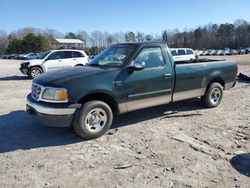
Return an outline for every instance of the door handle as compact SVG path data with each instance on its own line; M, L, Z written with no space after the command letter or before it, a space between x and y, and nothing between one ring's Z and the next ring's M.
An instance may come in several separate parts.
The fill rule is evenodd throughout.
M113 84L116 86L122 86L123 84L123 82L121 81L113 81Z
M62 60L58 60L58 62L62 62Z
M164 76L164 79L167 79L171 78L171 74L164 74L163 78Z

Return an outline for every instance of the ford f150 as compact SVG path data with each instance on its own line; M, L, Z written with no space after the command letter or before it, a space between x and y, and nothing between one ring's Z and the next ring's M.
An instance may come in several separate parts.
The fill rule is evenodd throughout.
M128 43L112 45L106 49L91 61L88 65L81 67L75 67L45 74L36 77L33 81L31 94L27 95L27 111L37 119L42 124L50 126L66 127L72 125L78 134L87 139L92 139L101 136L107 132L111 126L115 116L132 111L145 108L174 102L192 98L201 97L201 101L206 107L210 108L218 106L222 99L223 91L233 87L235 84L235 80L237 72L237 66L235 62L229 61L214 61L186 63L182 62L174 63L172 56L166 44L159 42L139 42L137 43Z

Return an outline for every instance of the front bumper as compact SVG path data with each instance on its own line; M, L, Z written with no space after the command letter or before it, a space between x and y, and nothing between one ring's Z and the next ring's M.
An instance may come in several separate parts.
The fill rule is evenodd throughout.
M25 75L29 74L28 73L28 68L19 68L20 72Z
M32 98L30 94L27 97L27 101L26 108L27 112L35 118L41 124L46 126L61 127L67 127L71 126L73 119L74 114L77 109L81 107L81 105L77 104L60 104L40 102L36 101Z

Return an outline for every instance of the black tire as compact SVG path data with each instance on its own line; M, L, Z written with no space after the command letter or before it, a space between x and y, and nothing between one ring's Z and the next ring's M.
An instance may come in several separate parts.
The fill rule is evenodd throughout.
M29 79L30 78L32 79L39 75L43 73L42 69L39 67L31 67L28 72Z
M110 106L105 103L104 102L95 100L96 101L90 101L84 104L81 109L77 110L76 114L75 115L73 123L73 127L77 134L86 139L92 139L100 137L106 133L110 128L113 122L113 113L110 107ZM105 119L105 115L106 117L106 122Z
M221 102L223 97L223 88L221 84L216 82L212 83L211 83L207 89L205 95L201 97L201 100L204 106L209 108L213 108L218 106Z

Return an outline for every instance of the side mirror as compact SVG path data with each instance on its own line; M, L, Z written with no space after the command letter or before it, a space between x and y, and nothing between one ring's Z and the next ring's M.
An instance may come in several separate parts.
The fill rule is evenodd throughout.
M137 71L143 70L145 67L145 62L143 62L138 60L134 62L132 67L133 67L134 70Z

